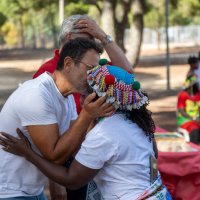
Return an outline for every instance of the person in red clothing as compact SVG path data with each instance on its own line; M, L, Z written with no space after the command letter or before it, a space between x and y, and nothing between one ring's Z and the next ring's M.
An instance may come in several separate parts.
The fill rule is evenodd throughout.
M182 128L187 130L189 133L191 143L192 142L198 144L200 143L200 97L200 93L198 85L198 80L196 76L194 75L190 75L186 80L184 84L184 90L180 92L178 96L177 109L177 125Z
M33 76L33 78L37 78L40 75L46 71L52 73L53 73L56 68L57 63L59 59L59 54L62 48L67 41L74 39L78 37L83 37L88 38L93 40L95 39L99 40L102 44L110 59L113 65L119 66L127 71L132 72L133 70L131 65L127 59L123 52L116 43L112 40L111 36L107 35L98 25L94 20L85 15L72 15L63 21L60 31L59 36L59 40L60 48L54 51L54 57L49 60L43 64L39 68ZM65 197L57 196L58 193L64 193L65 189L60 189L59 186L50 182L50 191L52 200L65 200ZM83 200L82 191L77 192L68 192L68 200ZM81 110L80 101L80 94L74 94L75 101L78 114ZM57 198L55 196L56 193Z
M94 20L85 15L72 15L64 20L61 27L59 35L59 40L60 48L54 51L54 57L49 60L43 64L39 68L33 76L34 79L46 71L52 73L53 73L56 67L59 58L59 54L64 44L69 40L74 39L78 37L84 37L92 39L98 39L103 45L113 65L119 66L127 71L131 71L132 73L132 69L131 65L127 59L124 55L122 51L118 46L112 39L111 36L107 35L97 24ZM81 109L80 102L80 95L78 94L74 94L75 102L76 102L77 112L79 113Z

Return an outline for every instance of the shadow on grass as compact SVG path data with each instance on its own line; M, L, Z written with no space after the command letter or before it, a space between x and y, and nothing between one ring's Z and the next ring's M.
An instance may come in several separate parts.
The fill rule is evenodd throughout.
M166 97L170 97L174 96L178 97L179 91L180 93L180 88L177 88L173 89L169 90L169 91L165 89L161 90L157 91L159 90L150 90L149 95L150 99L153 100L159 100L159 99L161 100Z
M52 57L54 54L54 50L52 49L36 49L38 50L30 49L9 49L5 50L0 50L0 61L15 60L27 60L40 59L44 59Z
M161 75L157 74L152 74L144 72L136 72L138 71L134 72L135 78L135 80L139 81L140 83L141 81L141 86L143 89L148 88L148 90L151 90L151 85L153 89L155 82L156 81L161 79Z
M137 67L148 67L165 66L166 64L166 57L161 55L161 56L142 57L140 59ZM170 65L180 65L187 64L187 60L189 55L171 55L170 60Z
M25 71L21 69L17 68L0 68L0 81L2 78L6 78L4 79L12 77L15 79L17 78L21 79L19 78L23 79L29 77L31 78L33 76L34 72L35 71Z

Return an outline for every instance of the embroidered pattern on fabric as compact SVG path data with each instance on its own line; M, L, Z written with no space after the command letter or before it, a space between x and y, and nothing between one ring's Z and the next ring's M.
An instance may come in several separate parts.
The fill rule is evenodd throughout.
M86 200L101 200L101 196L96 184L94 181L90 181L88 184L87 193Z

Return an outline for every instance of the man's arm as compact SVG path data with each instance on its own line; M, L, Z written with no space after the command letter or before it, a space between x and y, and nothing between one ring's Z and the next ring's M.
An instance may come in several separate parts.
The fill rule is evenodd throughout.
M130 63L123 52L117 44L113 41L112 42L105 44L104 47L108 55L112 62L112 64L122 68L127 71L131 72L133 71L132 67ZM87 18L86 19L82 19L76 23L75 27L79 33L86 33L92 36L97 39L98 39L103 43L105 43L106 35L106 34L97 24L94 20Z
M56 163L63 163L73 155L79 148L81 144L85 137L88 128L91 122L95 119L100 116L109 116L113 111L113 107L105 102L106 97L100 97L97 101L93 102L92 101L95 96L94 92L93 94L88 96L85 101L83 108L78 118L62 136L60 137L58 124L42 125L27 126L27 129L34 143L40 151L43 156L47 159Z

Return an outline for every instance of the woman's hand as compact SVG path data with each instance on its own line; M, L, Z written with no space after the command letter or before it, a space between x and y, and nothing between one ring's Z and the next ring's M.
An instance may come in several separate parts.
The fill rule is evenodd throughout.
M7 152L20 156L27 157L32 153L32 150L30 142L28 140L23 134L20 130L21 129L18 129L16 130L19 137L19 138L13 136L3 132L0 132L0 145L4 146L3 147L2 149Z

